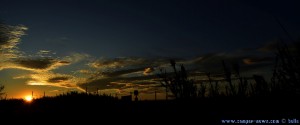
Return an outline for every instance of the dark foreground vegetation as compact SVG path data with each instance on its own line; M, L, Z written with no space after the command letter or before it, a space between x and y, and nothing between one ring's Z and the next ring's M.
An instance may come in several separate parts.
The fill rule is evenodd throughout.
M30 103L22 100L4 100L0 101L0 109L1 119L2 119L10 123L35 124L53 124L68 123L99 124L104 122L115 123L123 123L136 124L145 122L146 123L178 123L187 124L198 123L221 124L221 119L266 119L299 118L300 114L299 107L299 97L258 97L240 98L234 97L208 98L183 100L155 101L124 101L108 96L99 96L74 93L62 96L52 97L46 97L34 100Z

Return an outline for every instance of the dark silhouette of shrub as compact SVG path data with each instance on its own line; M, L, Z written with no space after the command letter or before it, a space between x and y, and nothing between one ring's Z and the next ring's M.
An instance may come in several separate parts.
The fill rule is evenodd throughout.
M176 63L174 60L170 60L170 63L172 67L174 72L170 73L167 73L166 70L161 69L160 71L160 75L159 73L158 76L161 80L161 85L172 92L176 99L180 99L193 98L197 97L197 88L195 85L193 80L189 79L188 80L187 72L184 66L182 65L181 64L180 69L178 72L176 67Z
M269 93L270 88L269 88L268 84L265 80L263 76L257 75L253 75L253 79L255 80L255 84L251 84L252 94L250 95L255 96L267 96Z
M205 86L204 82L201 82L198 90L198 97L203 98L204 98L207 90L206 84Z
M228 90L228 86L226 90L228 94L226 95L230 94L229 95L235 96L236 94L236 88L234 84L232 82L232 77L231 79L232 73L228 67L226 65L224 60L223 59L222 63L224 71L224 76L225 82L226 80L229 84L229 88Z
M300 68L299 66L300 62L299 58L300 54L299 48L300 50L300 43L298 42L292 44L292 47L289 48L285 43L282 42L277 44L277 48L275 65L272 78L271 79L271 84L272 88L271 90L272 94L278 95L280 93L284 94L288 96L300 95Z
M206 73L206 75L208 79L210 85L209 92L209 96L212 97L218 97L220 94L218 82L220 81L215 81L214 83L216 84L213 84L212 80L210 75L212 75L210 73ZM202 87L204 86L202 84L202 86L200 85ZM201 88L203 89L205 88L203 88Z

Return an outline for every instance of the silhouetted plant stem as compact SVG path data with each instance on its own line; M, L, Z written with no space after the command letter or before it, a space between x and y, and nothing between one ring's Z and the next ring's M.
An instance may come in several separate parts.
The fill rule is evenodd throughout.
M224 60L222 61L225 77L225 79L229 84L231 92L230 94L234 96L236 95L235 88L233 84L232 83L231 77L231 73L229 69L227 68Z

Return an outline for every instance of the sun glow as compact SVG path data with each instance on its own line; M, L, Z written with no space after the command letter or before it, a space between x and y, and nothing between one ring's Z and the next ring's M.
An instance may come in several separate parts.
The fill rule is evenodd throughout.
M33 96L27 95L29 96L25 96L24 100L28 102L31 102L33 98L31 97Z

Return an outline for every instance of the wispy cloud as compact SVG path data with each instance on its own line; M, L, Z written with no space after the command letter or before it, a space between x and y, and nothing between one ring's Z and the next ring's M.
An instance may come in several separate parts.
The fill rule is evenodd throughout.
M127 69L112 71L107 71L101 72L101 75L107 77L116 77L124 75L133 73L137 72L142 71L145 69L143 68L130 68L132 69Z
M128 57L124 57L122 58L108 59L104 59L104 58L93 61L88 64L90 67L98 69L118 69L122 68L139 67L155 67L160 66L164 64L168 63L168 59L162 58L155 58L157 59L149 58L136 58Z
M144 75L148 75L154 71L154 69L152 68L145 68L143 73Z
M48 58L53 58L53 57L56 53L49 50L39 50L36 54L37 57Z
M85 80L85 79L82 78L78 78L71 75L55 73L51 72L40 72L38 73L33 73L17 77L14 78L17 79L28 79L27 81L27 85L43 85L59 87L68 88L78 88L77 83L79 83Z
M86 59L89 59L90 57L90 55L85 53L73 53L68 56L62 58L62 60L68 61L69 62L76 63Z
M28 28L22 25L17 26L13 26L5 24L0 22L0 59L0 63L5 63L9 61L11 59L17 58L19 57L19 53L17 45L19 44L21 40L21 36L25 35L25 32Z
M67 81L73 77L63 76L57 76L52 78L51 78L47 80L47 82L52 83L59 83Z
M99 69L110 68L121 68L130 66L139 65L143 65L146 61L145 59L141 58L117 58L113 59L99 59L92 62L88 64L90 67Z
M263 63L269 63L274 61L274 59L270 57L251 57L243 59L244 64L250 65L254 64Z
M7 51L11 50L18 47L17 46L17 45L20 41L20 37L26 34L25 33L25 32L28 28L22 25L16 26L11 26L6 24L0 23L0 48L1 50L5 50L6 49Z

